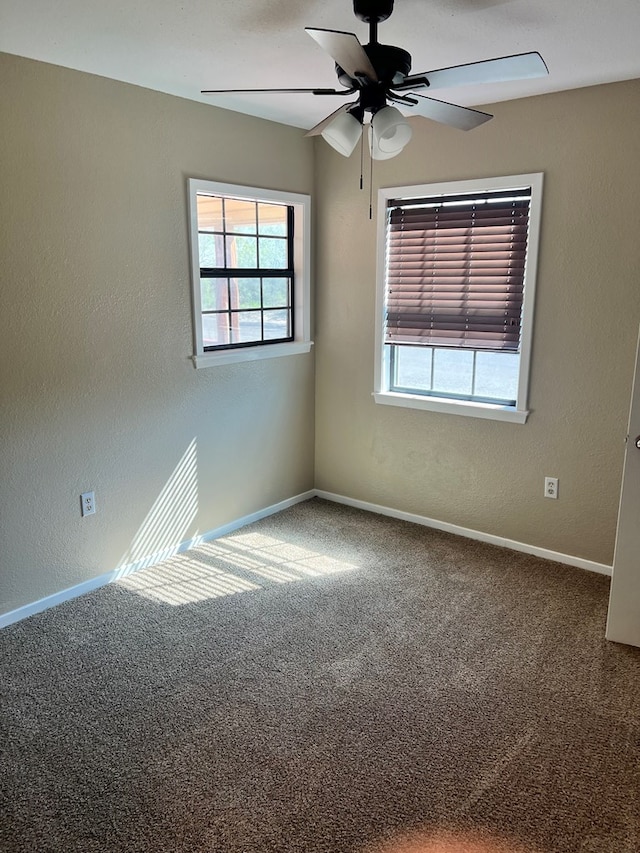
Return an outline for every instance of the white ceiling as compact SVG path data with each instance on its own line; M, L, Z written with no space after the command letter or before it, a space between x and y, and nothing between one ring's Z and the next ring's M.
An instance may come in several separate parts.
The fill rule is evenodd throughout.
M308 26L356 32L362 43L368 42L368 27L353 16L352 0L60 0L0 0L0 50L100 75L308 129L345 101L339 98L308 95L200 96L201 88L300 87L334 87L337 83L331 58L303 31ZM394 14L379 27L379 41L406 48L413 56L413 73L538 49L551 71L547 78L438 91L437 97L467 106L640 77L640 0L396 0Z

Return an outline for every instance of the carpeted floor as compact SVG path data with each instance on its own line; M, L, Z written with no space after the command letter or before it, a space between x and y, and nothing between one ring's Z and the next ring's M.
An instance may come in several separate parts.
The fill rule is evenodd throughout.
M408 851L412 853L637 853L640 849L640 651L604 641L608 578L315 499L0 632L2 727L0 851L230 853Z

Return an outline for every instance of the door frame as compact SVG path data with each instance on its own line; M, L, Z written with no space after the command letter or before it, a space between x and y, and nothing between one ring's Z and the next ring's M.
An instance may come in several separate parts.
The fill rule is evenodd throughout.
M628 425L622 483L621 490L606 634L608 640L640 647L640 450L636 445L636 437L640 436L640 333L639 335Z

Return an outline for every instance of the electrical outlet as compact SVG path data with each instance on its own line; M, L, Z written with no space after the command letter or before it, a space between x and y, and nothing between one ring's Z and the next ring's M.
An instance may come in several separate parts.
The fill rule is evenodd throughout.
M81 513L82 517L89 516L87 515L95 514L96 510L95 501L95 493L91 491L83 493L80 497L81 503Z
M544 496L548 498L554 499L558 499L558 478L552 477L546 477L544 487Z

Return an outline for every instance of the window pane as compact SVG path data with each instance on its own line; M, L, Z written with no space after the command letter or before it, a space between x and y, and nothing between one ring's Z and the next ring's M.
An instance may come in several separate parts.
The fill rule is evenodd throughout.
M260 267L265 268L286 269L288 265L287 262L287 240L278 238L261 237L259 240L259 247Z
M276 310L264 311L264 339L269 340L290 337L289 324L289 311L285 309L281 310Z
M258 210L259 233L263 235L283 236L287 236L287 206L258 203Z
M227 266L230 268L256 268L258 264L257 259L257 241L255 237L250 237L226 235L227 255Z
M242 309L258 309L261 307L260 298L260 279L254 278L232 279L232 307Z
M241 312L233 315L233 329L232 334L234 343L244 343L258 341L262 340L261 315L261 311L250 311L248 312Z
M198 238L199 252L199 261L200 267L220 268L224 267L224 237L221 235L217 235L205 233L200 233Z
M285 307L289 307L289 283L288 279L279 278L277 279L263 279L263 306L266 308Z
M519 354L515 353L487 352L478 351L476 358L476 373L475 394L478 396L510 401L515 401L517 397L518 376L519 368Z
M428 347L399 346L395 348L396 372L396 386L407 388L414 388L420 390L431 390L431 377L432 349Z
M198 231L214 231L223 232L223 224L222 199L217 197L197 194L197 209Z
M225 345L230 343L229 315L225 313L219 314L210 314L202 316L202 321L203 343L204 347Z
M201 280L201 306L203 311L212 310L228 309L228 284L227 279L210 279L206 278Z
M465 395L471 395L473 384L473 351L440 348L434 348L434 375L433 390L443 392Z
M229 198L225 198L225 231L230 232L248 234L256 234L257 230L256 203Z

